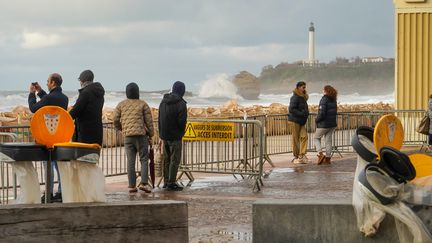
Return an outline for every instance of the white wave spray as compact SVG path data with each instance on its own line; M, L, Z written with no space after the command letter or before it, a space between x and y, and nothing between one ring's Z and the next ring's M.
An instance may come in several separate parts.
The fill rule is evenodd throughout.
M235 85L231 81L231 79L228 74L222 73L224 74L219 74L211 76L207 80L203 81L203 82L200 88L198 96L201 98L221 98L238 99L242 99L237 93L237 89Z

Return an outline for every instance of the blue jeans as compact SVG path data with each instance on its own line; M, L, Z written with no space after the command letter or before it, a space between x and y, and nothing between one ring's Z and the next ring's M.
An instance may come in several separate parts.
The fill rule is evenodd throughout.
M59 171L57 161L52 161L51 164L51 169L52 171L50 180L51 186L51 187L54 193L54 167L57 174L58 183L58 187L57 192L60 193L61 193L61 183ZM43 163L44 165L44 169L46 166L46 161L44 161ZM45 171L45 175L46 177L46 173Z

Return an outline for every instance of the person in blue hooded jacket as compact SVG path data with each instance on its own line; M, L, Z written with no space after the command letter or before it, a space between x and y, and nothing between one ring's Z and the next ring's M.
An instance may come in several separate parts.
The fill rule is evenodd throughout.
M183 98L185 91L185 84L180 81L176 81L173 85L171 93L165 94L159 106L158 121L159 135L163 142L163 156L164 166L163 170L164 178L164 185L163 187L173 191L179 191L184 189L176 183L176 178L181 159L182 145L182 138L185 132L187 117L187 109L186 102Z
M318 160L317 163L318 165L325 164L331 164L332 144L332 136L337 126L337 90L330 85L326 85L323 89L323 96L320 101L318 113L315 121L317 127L316 131L314 135L314 141L317 153ZM325 137L325 156L322 151L321 140L322 137Z

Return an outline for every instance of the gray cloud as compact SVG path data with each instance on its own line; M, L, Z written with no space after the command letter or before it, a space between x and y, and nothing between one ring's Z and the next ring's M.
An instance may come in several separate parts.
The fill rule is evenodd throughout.
M142 89L152 90L169 88L173 80L186 80L191 88L211 74L224 73L233 74L242 70L247 70L258 75L262 67L269 64L276 65L281 62L292 62L306 58L309 21L316 22L316 57L326 62L337 56L394 56L394 8L391 1L366 0L358 2L339 0L309 0L305 1L277 0L264 1L254 0L217 0L159 1L121 1L111 0L82 1L28 0L24 1L3 1L0 14L0 82L4 90L25 90L30 81L43 80L52 72L60 72L65 78L64 89L73 90L78 88L76 78L83 69L90 68L95 71L97 79L101 81L108 90L123 90L126 83L132 81L140 82Z

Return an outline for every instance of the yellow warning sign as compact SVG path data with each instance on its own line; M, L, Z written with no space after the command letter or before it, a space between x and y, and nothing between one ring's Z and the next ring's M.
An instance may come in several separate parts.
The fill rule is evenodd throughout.
M186 126L185 134L182 140L193 140L214 141L234 141L234 123L230 122L188 122Z

